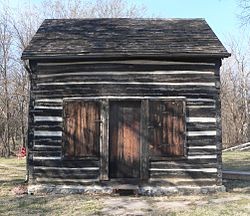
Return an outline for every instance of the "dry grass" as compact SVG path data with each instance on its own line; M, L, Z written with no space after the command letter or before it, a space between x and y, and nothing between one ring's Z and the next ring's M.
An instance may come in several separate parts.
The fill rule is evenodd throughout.
M250 173L250 151L232 151L230 152L223 152L222 156L223 162L223 169L226 170L230 170L245 171L249 171Z
M12 189L17 186L21 184L22 185L24 185L25 177L26 174L25 169L25 160L23 159L19 160L15 158L8 159L2 158L0 158L0 174L1 172L0 179L0 196L6 196L10 194ZM14 168L9 168L12 167ZM1 206L1 202L0 204Z
M27 194L19 196L12 194L13 188L19 185L25 185L24 181L25 177L25 171L19 170L25 167L25 160L7 159L0 159L0 215L53 215L100 215L178 215L176 216L193 215L235 215L244 216L250 215L250 182L232 181L226 183L229 191L230 192L204 195L161 197L139 197L131 196L121 197L117 196L79 195L41 195L32 196ZM1 164L6 166L2 168ZM10 168L5 167L10 165Z
M10 159L0 158L0 215L66 215L91 215L96 213L99 209L101 205L98 200L95 196L91 197L90 196L74 195L65 196L59 195L53 195L29 196L26 194L17 196L13 193L13 189L21 185L26 187L25 180L25 159L19 160L15 158Z

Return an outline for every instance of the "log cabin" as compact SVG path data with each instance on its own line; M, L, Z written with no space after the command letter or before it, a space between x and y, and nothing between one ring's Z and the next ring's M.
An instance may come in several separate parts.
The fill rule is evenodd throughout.
M112 191L124 188L136 189L140 194L165 194L171 191L180 191L184 188L210 190L222 188L222 163L221 158L222 142L221 138L220 87L220 68L222 59L231 56L227 51L204 19L148 19L109 18L105 19L48 19L44 21L22 54L22 59L26 62L30 77L30 92L28 138L28 158L27 162L30 193L46 190L60 191L65 190L78 192L95 191Z

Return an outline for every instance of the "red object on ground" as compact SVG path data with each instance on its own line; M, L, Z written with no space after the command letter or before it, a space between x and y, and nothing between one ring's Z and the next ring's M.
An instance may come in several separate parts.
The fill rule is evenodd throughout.
M21 157L25 157L26 155L26 148L24 147L22 147L21 152Z

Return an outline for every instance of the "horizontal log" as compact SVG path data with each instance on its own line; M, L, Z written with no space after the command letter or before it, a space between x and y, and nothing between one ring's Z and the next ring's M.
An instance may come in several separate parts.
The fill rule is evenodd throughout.
M36 130L34 131L34 135L36 138L43 137L48 137L46 138L55 137L62 137L62 133L61 129L60 131L44 131Z
M216 123L216 118L214 117L193 117L191 116L186 118L187 123L197 123L195 122L200 123Z
M118 73L109 75L110 72L103 73L103 75L91 75L91 72L87 74L85 73L81 75L78 73L74 73L66 75L67 74L60 74L60 76L55 76L55 75L48 77L39 77L35 80L35 84L47 83L54 82L80 82L78 81L85 82L104 82L102 81L109 82L174 82L172 83L179 82L191 82L189 83L196 82L215 82L215 77L211 74L203 73L205 74L195 73L195 72L188 74L187 73L181 74L183 73L176 74L172 73L166 74L162 71L163 72L158 72L147 74L142 73L138 74L133 74L133 72L126 73Z
M34 136L34 140L37 141L41 140L42 141L48 140L49 141L53 140L58 141L60 140L62 143L62 136L57 134L54 135L56 136L46 135L42 136L38 135Z
M98 95L100 96L87 96L75 97L73 96L65 98L51 98L35 99L35 103L42 103L44 102L53 104L55 102L60 103L62 104L64 99L69 100L69 99L74 100L81 100L85 99L90 100L111 99L114 100L119 99L117 100L134 99L139 99L137 100L144 99L165 99L169 100L176 99L181 99L185 100L188 106L194 106L192 105L203 106L203 105L210 106L214 106L215 102L216 102L215 98L211 98L201 97L191 96L187 98L184 96L174 96L154 95L129 95L125 96L121 95L116 95L118 96L112 95L104 96ZM201 103L206 103L204 104L199 104Z
M40 151L38 152L43 151L60 151L60 153L62 148L61 146L51 145L45 144L47 145L34 145L32 149L34 151Z
M52 110L50 109L57 111L55 110L59 110L59 111L63 109L64 108L60 105L51 105L50 103L50 106L46 105L36 105L34 106L34 110L42 110L46 111L47 110Z
M62 157L60 156L33 156L33 160L36 161L42 160L40 161L49 160L53 160L57 161L62 160Z
M50 167L40 166L36 166L32 168L36 171L40 171L40 172L44 171L53 172L63 172L64 174L68 173L72 173L72 172L80 174L88 172L92 173L93 172L97 172L99 171L99 167L94 166L92 167L73 168L65 167Z
M51 157L60 157L61 155L61 151L60 148L58 152L58 149L55 149L47 148L47 150L37 149L37 148L36 146L35 150L30 153L32 153L34 157L44 156Z
M35 104L34 108L39 107L48 107L46 108L53 107L58 107L62 108L62 100L58 101L53 100L51 101L43 101L35 100Z
M215 145L216 143L216 137L214 136L197 137L195 137L197 136L189 136L185 139L187 139L187 145L190 146L200 146L211 145Z
M190 145L192 146L187 146L187 149L190 150L204 150L211 149L216 150L217 148L218 147L214 144L215 145L211 145L199 146L194 146Z
M58 110L60 109L53 109L53 107L51 107L47 109L34 109L30 110L30 114L31 113L38 116L62 116L62 109Z
M215 117L216 115L216 109L214 108L193 108L187 107L186 111L186 115L188 116L197 117L203 117L201 116L210 117Z
M213 131L188 131L187 130L186 135L190 137L191 136L197 136L201 137L208 136L216 136L217 134L216 130L211 130Z
M191 97L187 99L186 102L187 107L190 106L215 106L215 100L213 99L208 99L192 98Z
M191 161L182 162L166 161L153 161L155 162L150 162L150 168L164 168L168 169L173 168L171 169L178 168L185 168L183 169L190 168L188 169L192 168L196 169L201 168L215 168L217 167L217 163L206 163L200 164L194 163Z
M93 185L93 183L99 182L99 179L98 178L94 179L76 179L68 178L64 179L60 178L56 178L40 177L36 177L35 180L36 182L41 183L52 183L69 184L74 184L89 185Z
M179 92L185 93L185 91L192 93L211 93L218 94L218 91L213 84L213 82L203 82L197 83L193 82L177 83L163 83L165 82L158 83L154 83L148 82L150 83L140 82L142 83L135 82L113 83L106 82L100 83L92 82L94 83L87 82L89 83L83 82L72 82L70 83L44 83L44 85L41 84L32 88L34 89L33 93L38 93L40 91L46 94L47 93L53 94L63 92L68 93L66 92L73 93L79 91L82 93L86 91L88 92L92 90L93 91L98 93L97 89L98 90L102 89L100 90L107 92L107 93L111 90L119 92L127 91L127 93L135 91L139 91L139 93L155 91L155 92L160 91L160 92L168 91L173 91L172 95L175 95L174 92Z
M187 154L189 155L187 156L200 155L214 155L218 153L219 152L215 149L188 149Z
M192 104L194 105L189 105L185 107L188 109L216 109L216 106L214 105L206 105Z
M34 173L35 177L40 177L57 178L66 179L64 178L83 179L93 179L98 178L99 174L99 168L97 167L78 168L77 169L73 168L49 168L45 167L47 169L43 169L44 167L34 167Z
M103 79L107 78L108 79L112 78L116 80L117 76L121 76L122 81L124 78L131 79L131 77L141 78L156 77L160 76L164 77L169 76L175 77L182 76L185 78L187 78L191 76L198 77L213 77L215 81L218 81L217 77L215 76L213 71L203 71L191 70L193 71L187 70L182 70L176 71L172 70L168 71L164 70L160 70L156 71L124 71L123 72L119 71L93 71L89 72L83 71L64 73L62 73L38 74L40 75L33 74L33 77L36 81L53 78L53 80L60 79L64 79L70 77L80 77L89 79L93 78L94 79L99 79L100 76Z
M35 130L44 131L62 131L62 124L46 125L38 123L39 124L33 125L33 129Z
M217 163L217 159L215 158L203 158L199 157L197 158L193 158L177 159L179 160L175 159L174 161L179 163L179 162L195 164L202 164ZM153 162L169 162L174 160L170 157L165 157L163 161L163 159L160 160L156 158L150 158L150 162L152 163Z
M62 121L58 122L60 121L35 121L37 122L32 122L30 125L32 129L40 128L52 128L53 131L53 128L62 128L63 126L63 125ZM62 118L61 120L63 120ZM44 129L40 129L42 130Z
M115 86L107 88L100 87L96 86L95 87L91 87L83 86L85 87L75 88L71 87L62 89L52 87L55 89L44 88L44 90L39 89L33 90L32 94L34 94L36 99L43 99L48 98L52 100L57 98L84 97L108 96L112 95L115 96L162 96L169 97L167 96L186 97L190 97L197 98L201 97L211 99L215 99L217 96L217 90L207 87L202 87L184 88L186 87L175 88L164 86L156 88L151 86L144 87L140 88L134 87L136 88L126 86L118 88Z
M41 123L48 122L62 122L63 118L62 120L62 116L44 116L34 115L34 122L43 122Z
M188 122L186 125L187 131L197 131L212 130L216 130L216 125L214 121L214 123L208 122L209 123L205 122Z
M99 161L97 160L70 160L72 161L66 160L34 160L33 163L34 166L54 167L61 167L76 168L93 167L99 167Z
M106 63L90 64L79 64L61 65L55 66L57 65L43 65L39 65L37 69L37 74L42 74L61 73L80 72L78 71L85 72L89 72L93 71L98 72L119 71L123 72L130 71L143 71L141 72L148 71L162 70L166 71L171 70L176 70L176 71L180 70L201 71L212 71L214 70L214 66L205 64L199 64L195 63L191 64L187 63L179 64L178 62L164 65L165 64L141 64L129 64L121 63L117 64L105 62Z
M197 159L201 160L206 159L217 159L218 155L214 154L215 155L210 154L212 155L188 155L187 158L189 160Z
M56 99L35 99L35 103L39 103L37 104L42 103L46 103L51 104L58 103L58 107L60 103L60 106L62 106L63 100L62 98L58 98Z
M67 179L71 178L69 179L97 179L99 177L99 173L98 172L90 174L86 173L80 174L71 173L73 174L66 174L55 172L49 173L51 172L34 172L34 176L35 178L39 177L46 178L54 178Z
M215 178L217 177L217 173L200 172L182 171L174 171L174 170L170 172L154 171L150 171L150 178L174 178L178 177L195 178L193 179L200 178Z
M104 61L98 60L88 60L90 61L83 60L85 61L78 60L74 61L71 59L69 60L65 59L62 61L55 61L57 60L38 62L37 65L39 67L45 67L60 66L64 66L69 65L67 66L74 65L92 65L105 64L110 64L114 65L114 64L118 65L123 64L144 65L177 65L175 64L182 65L202 65L214 67L217 65L212 61L200 61L200 59L193 59L193 58L189 60L186 59L185 62L182 58L182 60L178 59L166 60L155 60L151 59L143 60L134 59L124 60L120 60L108 59Z
M199 172L208 173L217 173L217 168L169 168L171 169L165 168L150 168L150 172L161 172L165 173L180 172L189 172L193 173L194 171L194 173L198 172L199 174Z
M34 141L34 146L37 145L41 145L56 146L61 146L62 144L62 140L60 139L51 139L45 138L39 139L35 138Z

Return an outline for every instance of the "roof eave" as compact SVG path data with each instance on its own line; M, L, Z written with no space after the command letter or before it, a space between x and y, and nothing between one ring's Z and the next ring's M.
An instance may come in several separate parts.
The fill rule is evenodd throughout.
M26 53L24 52L21 57L22 60L37 60L42 59L40 60L51 59L75 59L104 58L124 58L128 57L133 58L148 58L152 57L157 58L205 58L226 58L231 56L231 54L227 52L221 53L177 53L157 54L154 53L150 54L139 54L135 53L123 54L116 53L110 54L97 54L93 55L89 54L60 54L46 54L30 53Z

